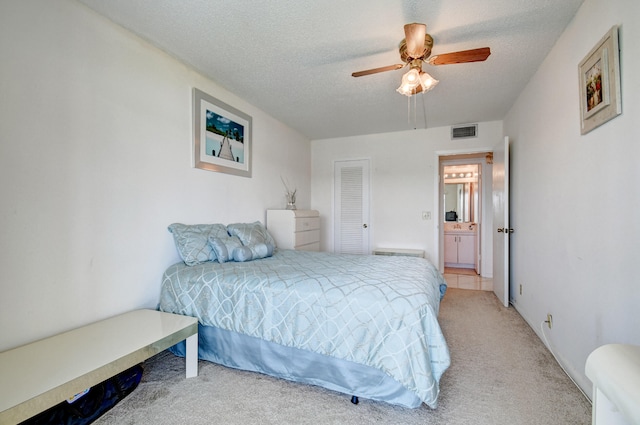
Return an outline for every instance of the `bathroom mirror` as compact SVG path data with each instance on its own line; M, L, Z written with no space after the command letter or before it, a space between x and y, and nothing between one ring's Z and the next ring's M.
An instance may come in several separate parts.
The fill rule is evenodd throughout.
M478 209L478 164L473 165L459 166L450 166L445 167L444 191L444 213L445 221L450 222L452 221L466 223L472 223L476 222L476 216ZM456 214L450 214L453 210Z

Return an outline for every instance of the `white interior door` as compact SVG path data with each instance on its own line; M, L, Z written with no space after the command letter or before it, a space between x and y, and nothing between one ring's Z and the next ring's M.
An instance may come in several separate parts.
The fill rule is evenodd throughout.
M493 242L493 287L496 295L506 308L509 304L509 236L511 232L509 225L509 138L505 137L504 141L500 143L494 148L493 161L493 223L494 227Z
M334 171L334 253L367 254L371 252L369 244L369 160L348 160L346 161L336 161Z

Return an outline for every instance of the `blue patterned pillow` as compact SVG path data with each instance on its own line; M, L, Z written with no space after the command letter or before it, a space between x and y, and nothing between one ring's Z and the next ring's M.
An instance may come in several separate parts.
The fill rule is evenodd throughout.
M248 246L260 243L269 244L276 246L275 241L261 222L257 221L253 223L236 223L227 225L227 229L230 235L236 236L241 240L243 245Z
M205 224L187 225L179 223L174 223L167 227L173 235L176 248L181 258L187 265L191 266L216 259L215 253L208 242L210 236L215 237L229 237L226 228L223 224Z
M239 262L249 261L264 258L269 257L273 255L274 247L272 244L258 243L252 245L238 247L233 250L233 257L234 261Z
M216 255L217 259L219 263L224 263L233 260L233 253L235 249L242 247L242 244L240 240L237 236L228 236L223 238L217 237L210 237L209 242Z

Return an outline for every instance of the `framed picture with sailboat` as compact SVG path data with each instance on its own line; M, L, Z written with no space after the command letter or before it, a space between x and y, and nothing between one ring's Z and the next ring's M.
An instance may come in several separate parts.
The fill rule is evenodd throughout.
M247 177L251 177L252 120L250 116L227 104L197 89L193 88L193 116L194 120L193 155L195 168Z

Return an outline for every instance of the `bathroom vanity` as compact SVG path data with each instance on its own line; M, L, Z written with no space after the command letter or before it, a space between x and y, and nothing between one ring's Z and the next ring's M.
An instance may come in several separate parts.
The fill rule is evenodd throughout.
M477 225L474 223L445 223L444 234L444 257L445 267L466 268L477 269L476 259L477 260L476 250L477 240Z

